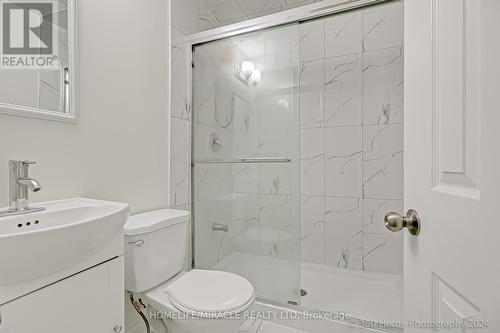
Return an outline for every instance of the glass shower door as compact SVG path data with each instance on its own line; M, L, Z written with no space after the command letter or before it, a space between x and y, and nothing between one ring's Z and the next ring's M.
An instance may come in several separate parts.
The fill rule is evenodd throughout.
M298 25L294 24L219 40L194 46L193 123L193 256L195 268L225 270L244 276L255 286L258 298L298 305L300 294L300 195L299 128L298 84L299 78Z

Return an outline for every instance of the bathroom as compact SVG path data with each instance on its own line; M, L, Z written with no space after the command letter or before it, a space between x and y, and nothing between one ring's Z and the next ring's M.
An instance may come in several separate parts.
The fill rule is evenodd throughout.
M500 198L499 159L494 152L498 123L496 78L499 74L500 4L494 0L63 0L0 0L2 39L0 79L0 195L0 273L0 333L25 332L229 333L428 332L437 330L495 332L499 331L500 265L496 260L498 228L488 228L495 219L495 204ZM28 55L55 63L32 68L21 61Z

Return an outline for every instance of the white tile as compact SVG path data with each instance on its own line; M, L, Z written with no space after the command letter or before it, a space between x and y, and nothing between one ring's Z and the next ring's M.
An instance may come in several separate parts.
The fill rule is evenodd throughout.
M300 129L300 157L303 159L308 159L313 158L319 155L324 154L325 149L324 138L324 129L320 128L313 128L309 129Z
M306 61L320 59L324 58L324 51L325 47L324 42L324 20L316 20L314 21L307 22L299 25L300 54L300 61Z
M391 200L363 199L363 268L368 271L395 274L403 274L403 233L394 233L389 231L384 224L384 217L386 213L393 211L403 213L403 200Z
M233 184L235 193L259 193L259 183L260 173L259 166L252 164L235 164L233 167Z
M288 130L265 130L260 133L259 144L259 152L261 156L270 157L288 157L293 156L297 149L298 141L294 140L292 131Z
M403 123L404 97L404 84L403 49L399 47L395 48L373 51L364 53L363 74L363 124L371 124Z
M325 194L328 196L353 197L361 197L362 191L362 126L354 126L352 127L347 127L325 128Z
M245 15L243 11L239 5L235 0L226 0L222 1L218 0L204 0L203 3L208 11L221 23L225 23L243 18Z
M361 269L362 245L362 200L359 198L345 198L325 197L325 262L329 265L357 269Z
M301 199L301 260L309 262L320 263L324 263L324 251L325 253L324 245L325 235L324 231L325 227L324 216L324 197L302 196Z
M403 199L403 124L389 124L387 125L371 125L363 127L363 144L364 148L363 167L364 198L399 199Z
M188 75L189 71L188 66L189 59L188 48L181 46L173 46L171 55L172 67L172 81L176 83L171 85L171 116L182 119L190 119L191 107L188 84L189 80Z
M325 164L324 153L315 157L306 159L301 159L301 193L304 195L315 195L320 196L324 195L325 189Z
M259 115L255 107L251 102L246 96L242 96L238 93L234 92L230 98L231 104L231 112L227 113L225 119L222 121L226 124L230 124L229 128L234 132L249 132L254 131L254 132L259 130Z
M292 227L293 220L290 215L290 197L286 195L269 195L261 194L260 201L260 254L266 256L288 259L295 257L295 253L298 249L297 240L293 239L292 234Z
M190 149L190 122L186 120L182 120L177 118L171 117L171 150L170 163L171 167L170 176L170 191L171 197L170 201L171 206L176 207L190 203L191 199Z
M300 137L301 169L301 193L304 195L315 195L320 196L324 195L324 133L324 129L320 128L315 129L302 129Z
M243 194L234 196L234 199L232 203L232 217L229 228L228 237L230 237L232 242L232 251L236 251L241 253L258 254L259 252L259 245L258 238L250 237L249 233L259 229L260 219L260 215L259 194Z
M397 1L399 2L385 4L378 6L369 7L363 10L363 32L364 50L370 50L379 49L403 45L403 36L404 28L403 24L404 16L404 8L403 1Z
M267 194L290 194L291 190L290 179L290 166L286 164L266 164L260 166L260 193Z
M330 57L358 53L362 51L362 15L360 11L355 11L332 16L325 20L325 53L326 57Z
M324 74L325 76L324 59L302 63L300 69L300 128L307 128L322 127L324 123Z
M325 62L325 126L330 127L356 125L362 125L362 59L361 54L350 55L326 59Z
M199 11L199 3L194 0L172 0L172 12L176 14L172 16L172 24L184 34L187 35L198 32L197 19L197 15Z
M243 10L247 16L256 16L260 14L281 10L280 0L237 0Z
M290 95L270 95L268 96L262 96L259 101L259 113L260 129L290 129Z
M195 172L196 180L196 187L195 198L198 202L203 201L226 200L233 190L232 177L232 165L208 164L197 164Z
M232 134L233 139L232 146L232 155L227 157L235 158L236 157L248 157L255 156L259 155L259 140L260 140L258 132L247 132L239 131L241 132L236 132Z

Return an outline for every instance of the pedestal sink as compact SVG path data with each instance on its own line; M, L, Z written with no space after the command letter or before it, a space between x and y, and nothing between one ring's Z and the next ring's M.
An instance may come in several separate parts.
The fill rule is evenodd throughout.
M123 226L128 216L129 208L127 204L82 198L71 199L47 202L31 205L35 207L46 207L45 211L21 215L0 218L0 305L27 294L33 291L116 257L123 255Z

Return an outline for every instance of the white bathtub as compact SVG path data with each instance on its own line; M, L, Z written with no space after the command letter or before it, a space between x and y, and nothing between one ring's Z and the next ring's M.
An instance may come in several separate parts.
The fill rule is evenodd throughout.
M300 267L300 288L306 290L308 294L300 299L301 310L312 311L318 310L334 313L348 314L353 319L391 323L403 320L403 290L402 277L397 275L385 274L339 268L326 265L301 262ZM253 283L259 297L286 302L287 299L292 299L297 289L297 279L298 265L278 259L269 257L237 253L233 253L218 264L215 269L224 270L239 274L247 278Z

